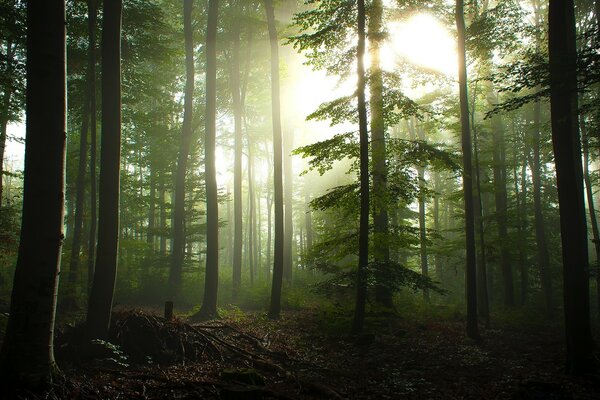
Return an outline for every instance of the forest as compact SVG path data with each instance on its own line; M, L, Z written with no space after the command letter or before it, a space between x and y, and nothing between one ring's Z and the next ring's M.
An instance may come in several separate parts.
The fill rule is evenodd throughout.
M600 0L0 0L0 399L600 399L600 233L597 208L600 186Z

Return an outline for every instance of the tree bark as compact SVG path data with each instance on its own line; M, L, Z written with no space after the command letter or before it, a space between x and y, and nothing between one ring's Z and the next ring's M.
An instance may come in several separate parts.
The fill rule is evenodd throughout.
M53 340L60 257L63 239L65 171L66 117L66 61L65 0L48 0L44 1L31 1L27 3L26 128L26 140L22 226L9 315L6 332L0 353L0 371L3 381L13 386L22 386L29 389L50 383L58 370L54 359Z
M466 263L466 287L467 309L467 337L478 340L479 334L477 315L476 259L474 225L474 207L472 177L472 151L468 104L467 79L465 37L464 4L463 0L457 0L455 13L458 36L458 53L461 131L461 138L463 158L463 190L465 214Z
M584 117L580 115L580 121L581 131L583 138L583 152L584 156L583 165L583 171L587 200L589 216L589 225L591 226L596 260L595 258L596 263L595 267L596 271L596 283L598 308L597 312L600 317L600 275L598 272L600 269L600 231L598 226L592 185L589 170L589 164L590 160L589 153L589 138L587 133L586 124Z
M100 338L105 340L108 336L116 277L118 253L119 227L120 166L121 122L121 73L120 66L121 48L120 44L122 4L121 0L105 0L103 16L102 47L102 125L99 194L99 218L98 243L95 272L89 300L87 319L87 334L89 339Z
M369 145L367 111L366 107L365 92L366 83L364 62L366 37L365 30L366 21L364 0L357 0L358 15L357 20L358 34L357 57L357 94L359 121L360 169L360 211L359 234L359 251L356 286L357 289L355 311L353 320L352 331L360 334L364 325L367 292L369 253L369 194Z
M581 147L578 126L578 110L576 60L576 37L574 4L573 0L550 0L548 17L549 25L549 39L548 43L550 63L552 137L555 160L560 217L563 265L563 285L564 307L567 353L566 368L567 372L574 375L584 373L592 368L592 343L589 312L589 290L587 240L587 233L583 187L583 174L581 162Z
M205 162L207 230L205 287L202 305L199 314L204 318L218 317L217 308L218 282L218 209L215 155L216 147L216 81L217 61L216 52L218 13L219 0L209 0L208 5L206 43L206 106L205 129Z
M383 77L380 62L380 48L382 43L383 15L383 5L381 0L373 0L369 8L368 30L370 59L371 59L369 84L370 98L369 102L370 108L370 127L372 144L373 182L373 189L374 195L373 199L374 247L373 256L377 266L376 275L376 301L386 307L392 307L392 292L387 283L390 274L385 271L389 268L389 240L388 236L389 226L387 204L387 166L386 159L385 126L383 112Z
M97 0L88 0L88 31L89 41L93 46L89 59L90 67L90 79L91 85L90 90L93 94L90 103L90 169L90 222L88 244L88 290L91 290L94 275L96 247L97 227L97 194L96 171L97 143L97 116L96 93L96 40Z
M293 137L292 133L288 132L283 138L283 168L285 177L284 182L284 269L284 280L288 283L292 282L293 259L292 246L294 236L293 217L293 176L292 163Z
M264 0L267 19L271 52L271 91L273 130L274 188L274 254L273 275L269 316L272 320L279 318L281 309L281 296L283 276L283 241L284 229L283 186L283 174L282 135L280 101L279 59L278 36L275 24L274 8L272 0Z
M185 219L185 184L187 169L187 164L192 138L193 101L194 87L194 49L192 20L193 0L184 0L183 8L185 52L186 80L184 98L184 111L181 141L178 155L175 185L173 219L173 246L171 250L172 261L169 278L169 290L171 299L176 299L181 289L183 261L184 263L185 243L184 227Z
M0 115L0 207L2 206L4 193L3 190L4 159L7 135L7 127L10 116L10 107L14 89L8 81L5 84L2 102L2 111ZM14 59L16 51L16 43L9 39L6 45L7 49L6 54L6 75L10 77L14 70Z
M243 110L241 96L240 67L240 28L239 24L235 23L232 28L232 41L231 77L230 81L234 119L234 133L235 137L234 150L234 200L234 230L233 253L233 298L236 299L241 286L242 272L242 242L243 234L242 211L242 151L243 145L242 118Z

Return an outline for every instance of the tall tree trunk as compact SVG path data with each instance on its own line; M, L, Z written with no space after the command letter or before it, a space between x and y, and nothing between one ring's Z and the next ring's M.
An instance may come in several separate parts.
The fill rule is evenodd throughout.
M472 177L472 151L468 103L467 80L465 37L464 4L463 0L457 0L455 13L458 36L458 53L461 131L461 136L463 159L463 190L465 214L466 263L466 287L467 309L467 336L473 339L479 339L479 333L477 315L476 259L474 225L474 209Z
M310 208L310 195L307 193L305 196L305 203L306 207L305 216L305 221L306 241L305 245L307 253L311 250L313 243L313 237L312 218L312 214Z
M589 137L587 133L586 125L584 117L580 116L580 123L583 139L583 150L584 158L583 171L587 200L589 216L589 223L591 226L593 237L592 241L594 244L596 266L596 288L597 290L598 314L600 317L600 274L597 272L600 271L600 233L597 220L593 191L589 170Z
M271 94L272 106L274 162L274 233L274 253L273 276L269 313L269 317L273 319L279 318L281 307L281 297L283 274L283 240L284 230L283 187L283 176L282 165L283 161L282 150L282 136L280 100L279 59L278 36L275 24L275 20L274 9L272 0L264 0L267 19L271 52Z
M526 184L527 178L527 168L529 153L528 143L525 144L522 157L522 161L519 164L518 157L518 150L516 140L513 150L514 155L513 168L513 176L517 215L517 230L519 242L518 246L519 256L519 268L521 277L520 304L523 306L527 304L529 293L529 266L527 260L527 237L526 233L527 225L527 188ZM517 168L520 164L521 168L520 177ZM513 135L517 135L514 128L514 119L513 122ZM519 180L521 181L519 189Z
M381 0L373 0L369 8L368 31L370 61L371 59L369 84L370 96L370 126L372 145L373 181L374 203L373 209L374 231L374 241L375 245L373 253L374 259L377 266L376 275L376 301L386 307L392 307L392 292L387 282L390 274L385 272L389 265L389 241L388 234L389 226L387 204L387 173L385 131L383 111L383 75L380 63L380 49L382 42L383 16L383 5Z
M255 276L254 275L255 270L254 257L254 245L255 239L254 218L255 220L253 197L254 199L254 192L253 161L251 149L251 142L248 137L248 166L247 170L248 174L248 198L247 221L247 230L248 240L246 249L247 251L247 263L250 276L250 284L253 285Z
M424 166L418 166L417 170L419 182L419 219L420 241L421 272L424 277L429 275L427 242L426 227L426 199L425 192L426 188L425 175L425 170ZM422 127L417 127L418 137L421 141L425 142L425 133ZM423 292L424 298L426 302L430 302L430 296L429 291L426 287Z
M5 383L30 389L49 383L58 371L54 358L53 341L56 300L63 232L65 174L66 114L66 59L65 0L48 0L44 1L31 1L27 3L26 138L22 226L7 328L0 353L0 372Z
M294 235L293 218L293 175L292 164L293 136L289 131L283 138L283 168L285 177L284 182L284 268L284 275L283 277L286 282L291 283L292 279L293 262L292 245Z
M120 160L121 124L121 73L120 68L121 48L120 44L121 34L121 19L122 5L121 0L104 0L102 42L102 123L99 198L99 216L98 245L96 261L96 269L90 295L87 318L87 334L89 339L100 338L107 339L110 322L117 268L119 229Z
M194 49L192 20L193 0L184 0L183 7L185 51L186 79L184 99L184 111L181 140L178 156L175 183L173 218L173 246L171 250L172 260L169 278L169 290L171 299L175 299L180 294L182 279L182 271L184 259L185 247L184 225L185 221L185 181L187 170L187 165L192 137L193 102L194 86Z
M205 171L207 207L206 212L207 216L206 257L205 287L203 301L199 315L205 318L217 317L218 274L218 207L215 157L216 145L216 83L217 59L216 55L218 12L219 0L209 0L208 5L206 43L206 106L205 129Z
M69 281L72 283L76 282L79 274L79 268L81 244L81 239L83 228L83 214L85 190L85 179L87 160L87 148L88 144L87 139L90 121L91 107L92 97L95 97L95 53L95 25L96 3L88 0L88 62L86 94L82 114L82 121L79 152L78 172L76 184L76 199L74 227L69 270Z
M433 179L435 191L434 195L433 212L433 216L434 230L437 235L441 235L440 212L440 205L439 205L441 186L441 181L439 172L433 171ZM434 258L434 262L436 278L440 283L444 284L443 269L442 258L440 254L436 253Z
M243 233L242 214L242 151L243 146L242 125L242 120L243 110L241 97L240 66L240 25L236 23L232 28L232 42L231 77L230 81L234 118L234 130L235 134L234 155L234 215L233 219L234 225L233 258L233 298L236 299L241 286L242 272L242 237Z
M489 302L488 287L487 282L488 278L487 261L484 222L484 205L482 200L481 179L481 174L479 158L478 137L477 130L475 129L474 116L474 109L471 113L471 119L473 127L474 165L474 170L476 185L474 207L475 218L477 222L479 241L479 261L476 267L478 316L483 319L486 327L490 327Z
M91 290L93 281L96 252L97 222L97 195L96 172L97 142L97 118L96 95L96 40L97 0L88 0L88 30L89 42L93 47L90 52L89 58L90 68L90 79L91 85L90 90L92 94L90 104L90 168L90 222L88 244L88 290Z
M155 248L155 237L154 230L155 232L156 208L156 173L155 169L151 164L150 169L150 190L149 197L148 220L148 224L147 243L151 252L153 252Z
M573 0L550 0L548 17L549 25L549 45L551 96L551 113L552 133L559 202L562 244L564 309L567 351L566 369L569 374L580 374L592 368L592 343L589 312L589 290L587 240L587 234L583 186L583 174L581 162L581 147L578 126L578 110L576 60L576 37L574 4Z
M166 192L165 183L166 175L164 169L160 174L159 190L160 212L159 219L160 217L160 230L159 251L161 256L166 256L167 242L167 237L165 233L167 230L167 215L165 198Z
M508 230L507 211L508 205L506 183L506 168L505 155L506 151L503 127L499 116L495 116L493 122L493 165L496 217L500 246L500 259L504 290L504 305L507 307L514 307L515 303L514 296L514 282L512 266L508 246Z
M358 34L357 57L357 94L359 122L360 168L360 211L359 234L359 251L356 286L357 289L355 311L353 320L352 331L358 333L362 331L364 325L368 278L369 248L369 189L369 144L367 112L365 94L366 83L364 62L366 37L365 30L366 21L364 0L357 0L358 15L357 20Z

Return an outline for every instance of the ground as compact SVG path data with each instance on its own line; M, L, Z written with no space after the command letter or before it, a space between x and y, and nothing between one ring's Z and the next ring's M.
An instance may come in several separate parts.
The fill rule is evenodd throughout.
M116 314L113 336L121 345L115 354L107 353L95 360L69 362L68 343L76 335L66 332L57 341L59 356L64 358L62 370L65 376L45 398L95 399L340 399L600 399L600 378L597 374L571 379L563 373L564 349L559 326L526 327L497 322L492 329L482 329L482 340L477 343L466 338L462 317L403 318L396 313L383 313L370 317L365 335L351 336L345 332L346 319L318 310L286 312L279 321L270 321L261 313L230 312L218 321L194 323L180 319L170 323L148 311L134 310ZM30 393L27 398L43 398Z

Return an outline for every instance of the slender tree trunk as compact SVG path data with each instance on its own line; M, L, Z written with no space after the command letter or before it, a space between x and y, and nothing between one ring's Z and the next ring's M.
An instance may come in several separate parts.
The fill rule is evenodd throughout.
M156 172L154 167L150 165L150 189L149 198L148 221L148 225L147 242L149 246L151 252L153 252L155 248L155 236L154 231L155 231L156 197Z
M83 214L85 190L85 179L87 160L87 150L88 144L87 140L90 121L91 107L92 97L95 97L95 55L95 43L91 40L95 40L95 22L96 6L92 1L88 1L88 59L87 82L85 100L83 106L79 153L78 172L76 183L76 199L74 225L74 229L71 252L69 271L69 282L76 283L79 273L80 253L82 241L83 221Z
M554 307L552 283L550 273L550 261L545 230L545 223L542 210L541 189L541 176L542 170L540 156L541 116L540 103L536 102L534 106L534 125L532 145L533 155L532 166L531 170L532 174L534 209L535 229L537 252L537 260L540 273L542 291L544 296L547 316L552 316L554 312Z
M178 156L175 183L173 218L173 246L171 250L172 260L169 278L169 290L171 299L176 299L181 290L182 276L185 248L184 226L185 222L185 184L188 160L192 137L193 102L194 86L194 49L192 20L193 0L184 0L183 7L185 51L186 77L184 100L184 113L181 140Z
M265 278L269 281L271 269L272 262L271 264L272 244L272 215L273 201L270 189L268 189L267 198L267 233L266 256L266 268L265 272L266 272Z
M485 236L484 221L484 205L482 200L481 179L481 175L479 158L478 137L474 122L474 109L471 114L473 123L474 167L474 171L476 183L475 199L474 204L474 212L476 216L479 240L479 261L477 264L477 295L478 313L479 317L483 319L486 327L490 327L489 302L487 279L487 260Z
M293 138L292 134L288 132L283 138L283 168L285 177L284 182L284 263L284 279L287 283L291 283L292 279L293 262L292 245L294 236L293 217L293 177L292 162Z
M594 247L596 259L596 288L597 290L598 314L600 317L600 273L597 272L600 270L600 233L597 220L593 191L589 170L589 137L587 133L586 125L584 117L580 115L580 125L583 138L583 152L584 156L583 171L587 200L589 216L589 221L592 231Z
M97 123L96 90L96 32L97 10L97 0L88 0L88 31L89 41L92 46L89 57L90 69L90 79L91 85L90 90L92 94L90 104L90 168L90 222L88 244L88 289L91 290L94 274L96 251L97 223L97 195L96 172L97 142Z
M392 307L392 293L387 283L390 274L385 272L389 265L389 241L388 234L389 226L387 204L387 173L385 131L385 126L383 116L383 75L380 63L380 49L382 42L383 16L383 5L381 0L373 0L369 8L368 30L369 42L369 52L371 60L369 85L370 93L370 126L372 146L374 207L374 241L375 245L373 255L377 266L376 275L376 301L386 307Z
M253 161L251 149L251 141L248 139L248 166L247 170L248 174L248 193L247 224L247 230L248 240L246 249L247 251L247 263L250 276L250 284L253 285L255 276L254 275L255 270L254 257L254 244L255 240L254 219L255 218L253 200L254 195L253 170Z
M419 182L419 219L420 241L421 272L424 277L429 275L427 242L426 225L426 199L425 192L426 188L425 175L425 170L424 166L418 166L417 170ZM418 137L421 141L425 142L425 133L422 127L417 127ZM425 302L430 302L430 296L429 291L426 287L423 292Z
M437 235L441 235L440 212L440 207L439 203L441 190L441 181L439 172L433 171L433 178L435 190L434 196L433 211L433 215L434 229ZM440 283L444 284L443 273L443 269L442 258L440 254L436 252L434 260L436 278Z
M282 148L282 135L280 101L279 62L278 36L275 24L274 8L272 0L264 0L268 26L271 51L271 95L272 105L274 161L274 231L274 253L273 276L269 314L270 318L275 319L279 318L281 307L281 297L283 274L283 238L284 232L283 187L283 176L282 165L283 161Z
M205 129L205 177L206 181L207 217L206 267L204 296L200 314L204 318L209 318L217 316L218 275L218 206L215 158L216 124L216 78L217 64L216 53L218 9L219 0L208 0L208 21L206 37L206 106Z
M466 287L467 309L467 336L473 339L479 339L479 334L477 315L477 294L476 271L476 259L474 225L474 209L472 177L472 151L468 104L465 34L464 7L463 0L456 0L456 20L458 35L458 55L461 126L462 132L461 136L463 159L463 191L465 211L466 260Z
M305 199L306 208L305 215L305 220L306 242L306 250L308 253L311 249L313 244L313 237L312 218L312 214L310 208L310 198L309 194L306 194Z
M573 0L549 0L549 52L550 64L552 137L554 150L559 201L563 260L564 306L567 352L566 371L571 374L580 374L592 368L592 342L589 312L589 291L587 237L583 185L583 174L581 162L581 147L578 126L578 110L576 60L576 40L575 17Z
M357 18L358 34L357 57L357 94L359 121L360 169L360 214L359 237L359 254L356 283L357 290L355 311L352 328L353 332L360 333L364 325L367 290L369 254L369 196L369 145L367 112L365 96L366 83L364 62L366 37L365 30L366 21L364 0L357 0L358 14Z
M520 301L522 306L526 305L528 301L529 291L529 267L527 261L527 237L526 233L527 225L527 188L526 184L527 174L527 168L529 153L528 143L525 144L522 157L522 161L519 163L518 158L518 150L516 140L513 150L514 155L513 168L513 176L517 215L517 230L519 241L518 247L519 255L519 267L521 278L521 288ZM520 177L517 168L520 164L521 168ZM516 134L513 120L513 134ZM519 179L520 183L521 188L519 190Z
M121 0L104 0L102 42L102 115L101 158L100 182L98 246L96 262L96 270L90 295L87 318L87 334L89 339L100 338L107 339L110 322L117 268L119 229L120 160L121 124L121 76L120 65L121 49L120 45L121 33L121 19L122 5Z
M167 237L165 233L167 230L167 215L165 197L166 193L165 182L165 171L163 170L160 175L159 191L160 209L160 230L161 228L160 237L159 250L162 257L166 257L167 245Z
M63 238L64 195L65 181L64 177L66 133L66 61L65 0L48 0L44 1L31 1L27 3L26 138L22 226L8 322L0 354L0 373L7 386L21 386L30 390L49 383L58 371L54 358L53 340L60 257Z
M508 206L506 185L505 138L502 123L499 116L495 116L493 122L493 163L494 185L496 216L500 246L500 259L504 290L504 305L507 307L515 307L514 292L514 282L512 266L508 245L508 231L507 210Z
M231 73L230 85L231 87L234 118L234 130L235 134L234 155L234 216L233 267L233 298L236 299L241 286L242 268L242 235L243 230L242 221L242 149L243 145L242 126L242 118L243 110L241 97L240 68L240 24L234 24L232 28L232 37L233 41L232 46Z

